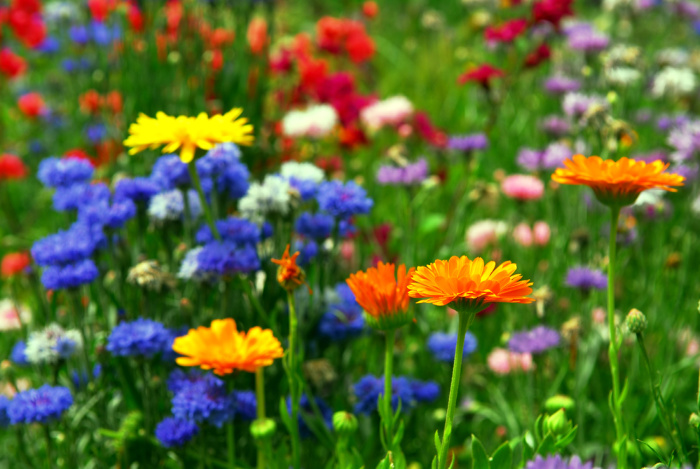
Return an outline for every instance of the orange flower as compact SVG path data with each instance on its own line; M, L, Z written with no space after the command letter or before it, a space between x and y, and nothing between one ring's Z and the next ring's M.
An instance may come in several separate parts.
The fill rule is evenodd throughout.
M205 370L213 370L216 375L223 375L229 374L236 370L254 372L259 368L271 365L274 359L283 357L283 350L279 341L274 337L271 330L254 327L247 332L238 332L234 319L227 318L222 320L213 320L210 328L204 327L190 330L187 335L176 338L173 344L173 351L185 356L176 358L177 363L182 366L198 366Z
M371 326L382 330L398 328L411 321L413 317L408 313L409 299L407 288L415 269L406 270L406 266L402 264L396 269L394 264L386 264L379 262L378 266L370 268L365 272L361 271L351 275L346 281L355 296L356 300L364 310Z
M485 308L491 303L531 303L535 299L527 297L533 290L529 287L533 284L528 280L521 280L522 275L514 274L517 265L507 261L498 266L492 261L485 264L483 259L478 257L471 261L467 256L458 257L454 256L447 261L439 259L427 266L418 267L408 287L409 295L414 298L424 298L417 303L429 303L440 306L451 304L451 307L460 312L476 313Z
M669 165L659 160L651 163L629 159L624 157L617 161L609 160L603 160L597 156L586 157L579 154L565 161L566 168L557 168L551 179L561 184L582 185L587 185L593 190L600 201L607 205L621 206L633 204L640 193L645 190L652 189L661 189L676 192L671 186L682 186L685 178L679 175L665 172Z
M281 286L288 291L292 291L304 284L306 279L304 270L295 263L301 252L297 252L290 256L290 245L288 244L284 253L282 259L272 259L272 262L278 265L277 279ZM309 287L309 291L311 294L311 290Z

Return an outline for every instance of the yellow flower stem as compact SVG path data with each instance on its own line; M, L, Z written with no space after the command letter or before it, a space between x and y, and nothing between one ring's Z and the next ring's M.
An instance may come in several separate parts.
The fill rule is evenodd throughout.
M384 387L383 403L384 409L383 415L384 419L383 423L386 441L386 451L394 451L393 444L393 411L391 403L392 397L393 354L395 338L395 329L390 329L385 332L386 338L385 352Z
M608 271L608 322L610 339L609 348L609 361L611 370L613 387L612 392L612 402L610 403L616 431L616 441L617 465L618 469L627 469L627 440L624 429L624 424L622 420L622 403L620 399L621 392L620 388L618 354L619 348L616 331L615 320L615 313L614 290L617 230L620 212L620 206L611 206L611 221L609 242Z
M438 460L437 469L445 469L447 466L447 454L449 449L457 398L459 391L459 387L461 376L463 352L464 348L465 336L471 322L475 315L473 312L459 312L459 321L457 342L451 382L444 430L440 450L438 456Z
M193 221L189 197L188 196L188 190L182 187L181 191L183 198L183 207L184 211L183 216L183 227L185 240L189 246L193 246L193 234L192 225ZM165 248L169 251L171 251L170 248Z
M188 165L191 180L198 194L204 215L214 237L220 242L222 238L215 224L213 216L205 196L198 173L196 169L195 160L192 160ZM213 193L211 197L215 197Z
M255 377L256 395L257 419L262 422L266 419L265 402L264 382L263 367L256 368ZM265 450L262 445L258 445L257 458L257 469L265 469L266 465L265 456Z
M300 392L297 359L297 329L298 327L294 295L292 290L287 291L289 311L289 325L288 376L291 398L291 421L292 467L295 469L300 469L301 464L299 424L298 420L299 406L301 397Z

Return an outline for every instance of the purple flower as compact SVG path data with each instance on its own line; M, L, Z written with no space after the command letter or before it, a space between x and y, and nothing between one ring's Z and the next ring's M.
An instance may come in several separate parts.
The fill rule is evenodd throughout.
M547 79L544 84L544 87L546 91L552 94L565 94L570 92L574 92L579 90L581 86L580 82L574 79L563 76L554 76Z
M593 29L587 30L582 29L572 33L568 37L568 46L572 49L587 52L597 52L606 48L609 44L610 40L608 36L600 32Z
M84 259L73 264L63 265L52 265L44 269L41 279L42 284L46 289L55 290L74 288L91 283L99 276L99 272L95 264L92 259Z
M197 258L198 268L201 273L219 275L219 276L232 275L238 273L247 273L255 271L260 268L260 263L256 249L252 246L248 244L240 246L235 243L228 241L211 241L203 246L202 250L198 253Z
M525 147L520 149L517 158L517 163L523 168L527 170L534 171L539 170L544 152L530 148Z
M508 343L508 347L512 352L521 353L532 353L536 354L541 353L551 348L557 347L560 343L561 338L559 334L556 330L543 326L537 326L533 330L513 333Z
M602 106L607 109L609 105L608 101L603 97L594 95L587 95L579 93L574 93L572 92L565 95L562 105L564 111L567 116L579 118L583 116L593 105L597 105Z
M691 121L679 127L674 128L668 136L667 143L675 149L671 156L674 161L681 162L694 158L700 151L700 121Z
M593 469L593 462L586 463L582 463L581 459L577 456L573 456L568 460L562 458L561 455L550 455L545 458L539 455L537 455L534 460L528 461L524 469Z
M560 137L566 135L569 131L571 126L568 121L564 118L554 115L545 117L541 124L541 128L546 132L551 135L556 137Z
M147 178L139 177L135 178L124 178L119 180L116 184L114 194L115 200L124 199L128 199L137 202L147 202L160 191L159 185Z
M563 164L564 160L572 157L573 153L571 149L566 145L555 141L546 148L542 157L541 166L544 169L552 169L565 166Z
M676 165L670 172L683 176L686 180L686 184L695 180L698 176L699 171L697 166L693 165Z
M222 240L232 242L238 245L256 245L260 240L260 227L254 223L247 220L235 217L230 217L215 221L216 227L222 238ZM214 241L214 237L208 224L204 224L197 232L195 238L198 243L205 244Z
M603 272L585 267L575 267L568 270L565 283L568 286L581 289L581 290L588 291L592 289L599 289L601 290L607 288L607 277Z
M670 115L665 114L658 117L656 124L657 128L662 131L666 131L673 130L677 128L682 127L691 122L690 117L684 114L680 114Z
M458 136L452 136L448 139L447 146L449 149L468 153L473 151L486 149L488 146L488 140L485 134L481 133L473 134Z
M377 180L380 184L387 185L410 185L419 184L426 179L428 171L428 166L425 159L421 159L416 162L403 167L389 166L381 166L377 174Z

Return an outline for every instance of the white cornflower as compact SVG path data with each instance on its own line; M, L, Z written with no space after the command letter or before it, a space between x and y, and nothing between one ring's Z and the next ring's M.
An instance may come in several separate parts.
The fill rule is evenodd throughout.
M284 215L288 213L291 201L290 184L287 180L278 175L267 175L262 184L258 182L253 182L250 186L247 193L239 202L238 207L243 217L253 220L259 220L269 214L277 214Z
M4 331L16 329L20 329L22 324L25 324L31 321L31 313L24 305L18 305L18 308L15 307L15 303L9 299L0 300L0 331Z
M54 363L61 359L68 359L75 353L81 349L83 345L80 333L76 330L65 330L57 324L53 323L40 331L32 332L28 338L25 350L25 356L28 362L36 364L47 363Z
M184 199L181 191L177 189L161 193L154 196L150 201L148 209L148 214L151 219L158 222L173 221L181 219L184 212ZM198 218L202 212L200 202L197 194L193 189L189 189L188 196L192 219Z
M282 121L282 126L284 135L290 137L302 137L321 138L328 134L336 125L338 121L338 114L332 106L325 104L311 106L304 110L293 110L286 114Z
M405 96L395 96L372 104L366 107L361 111L360 116L361 121L369 128L373 130L377 130L386 125L396 125L400 124L413 114L414 110L412 103Z
M623 66L610 68L605 71L605 77L610 84L620 86L627 86L635 83L640 80L642 76L639 70L629 67L624 67Z
M692 70L688 68L679 68L668 66L658 73L654 79L652 87L652 94L657 97L665 96L676 97L688 95L694 91L697 84L695 76Z
M201 251L202 251L203 247L199 246L188 251L183 260L177 275L178 278L186 280L196 280L198 281L206 279L207 275L200 271L199 267L198 256Z
M287 180L310 181L317 183L323 181L325 176L323 170L311 163L302 163L293 161L282 163L280 171L281 176Z
M687 64L689 60L690 56L686 50L677 48L667 48L659 51L656 55L656 61L662 66L681 67Z
M507 226L505 222L498 220L485 219L477 222L471 225L467 230L465 239L468 249L474 251L479 251L483 249L487 246L496 243L499 238L507 232Z

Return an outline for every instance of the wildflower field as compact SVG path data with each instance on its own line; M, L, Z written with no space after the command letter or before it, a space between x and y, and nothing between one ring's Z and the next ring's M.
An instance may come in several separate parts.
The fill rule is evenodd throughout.
M700 4L693 0L64 0L0 0L0 468L487 469L700 468L700 190Z

